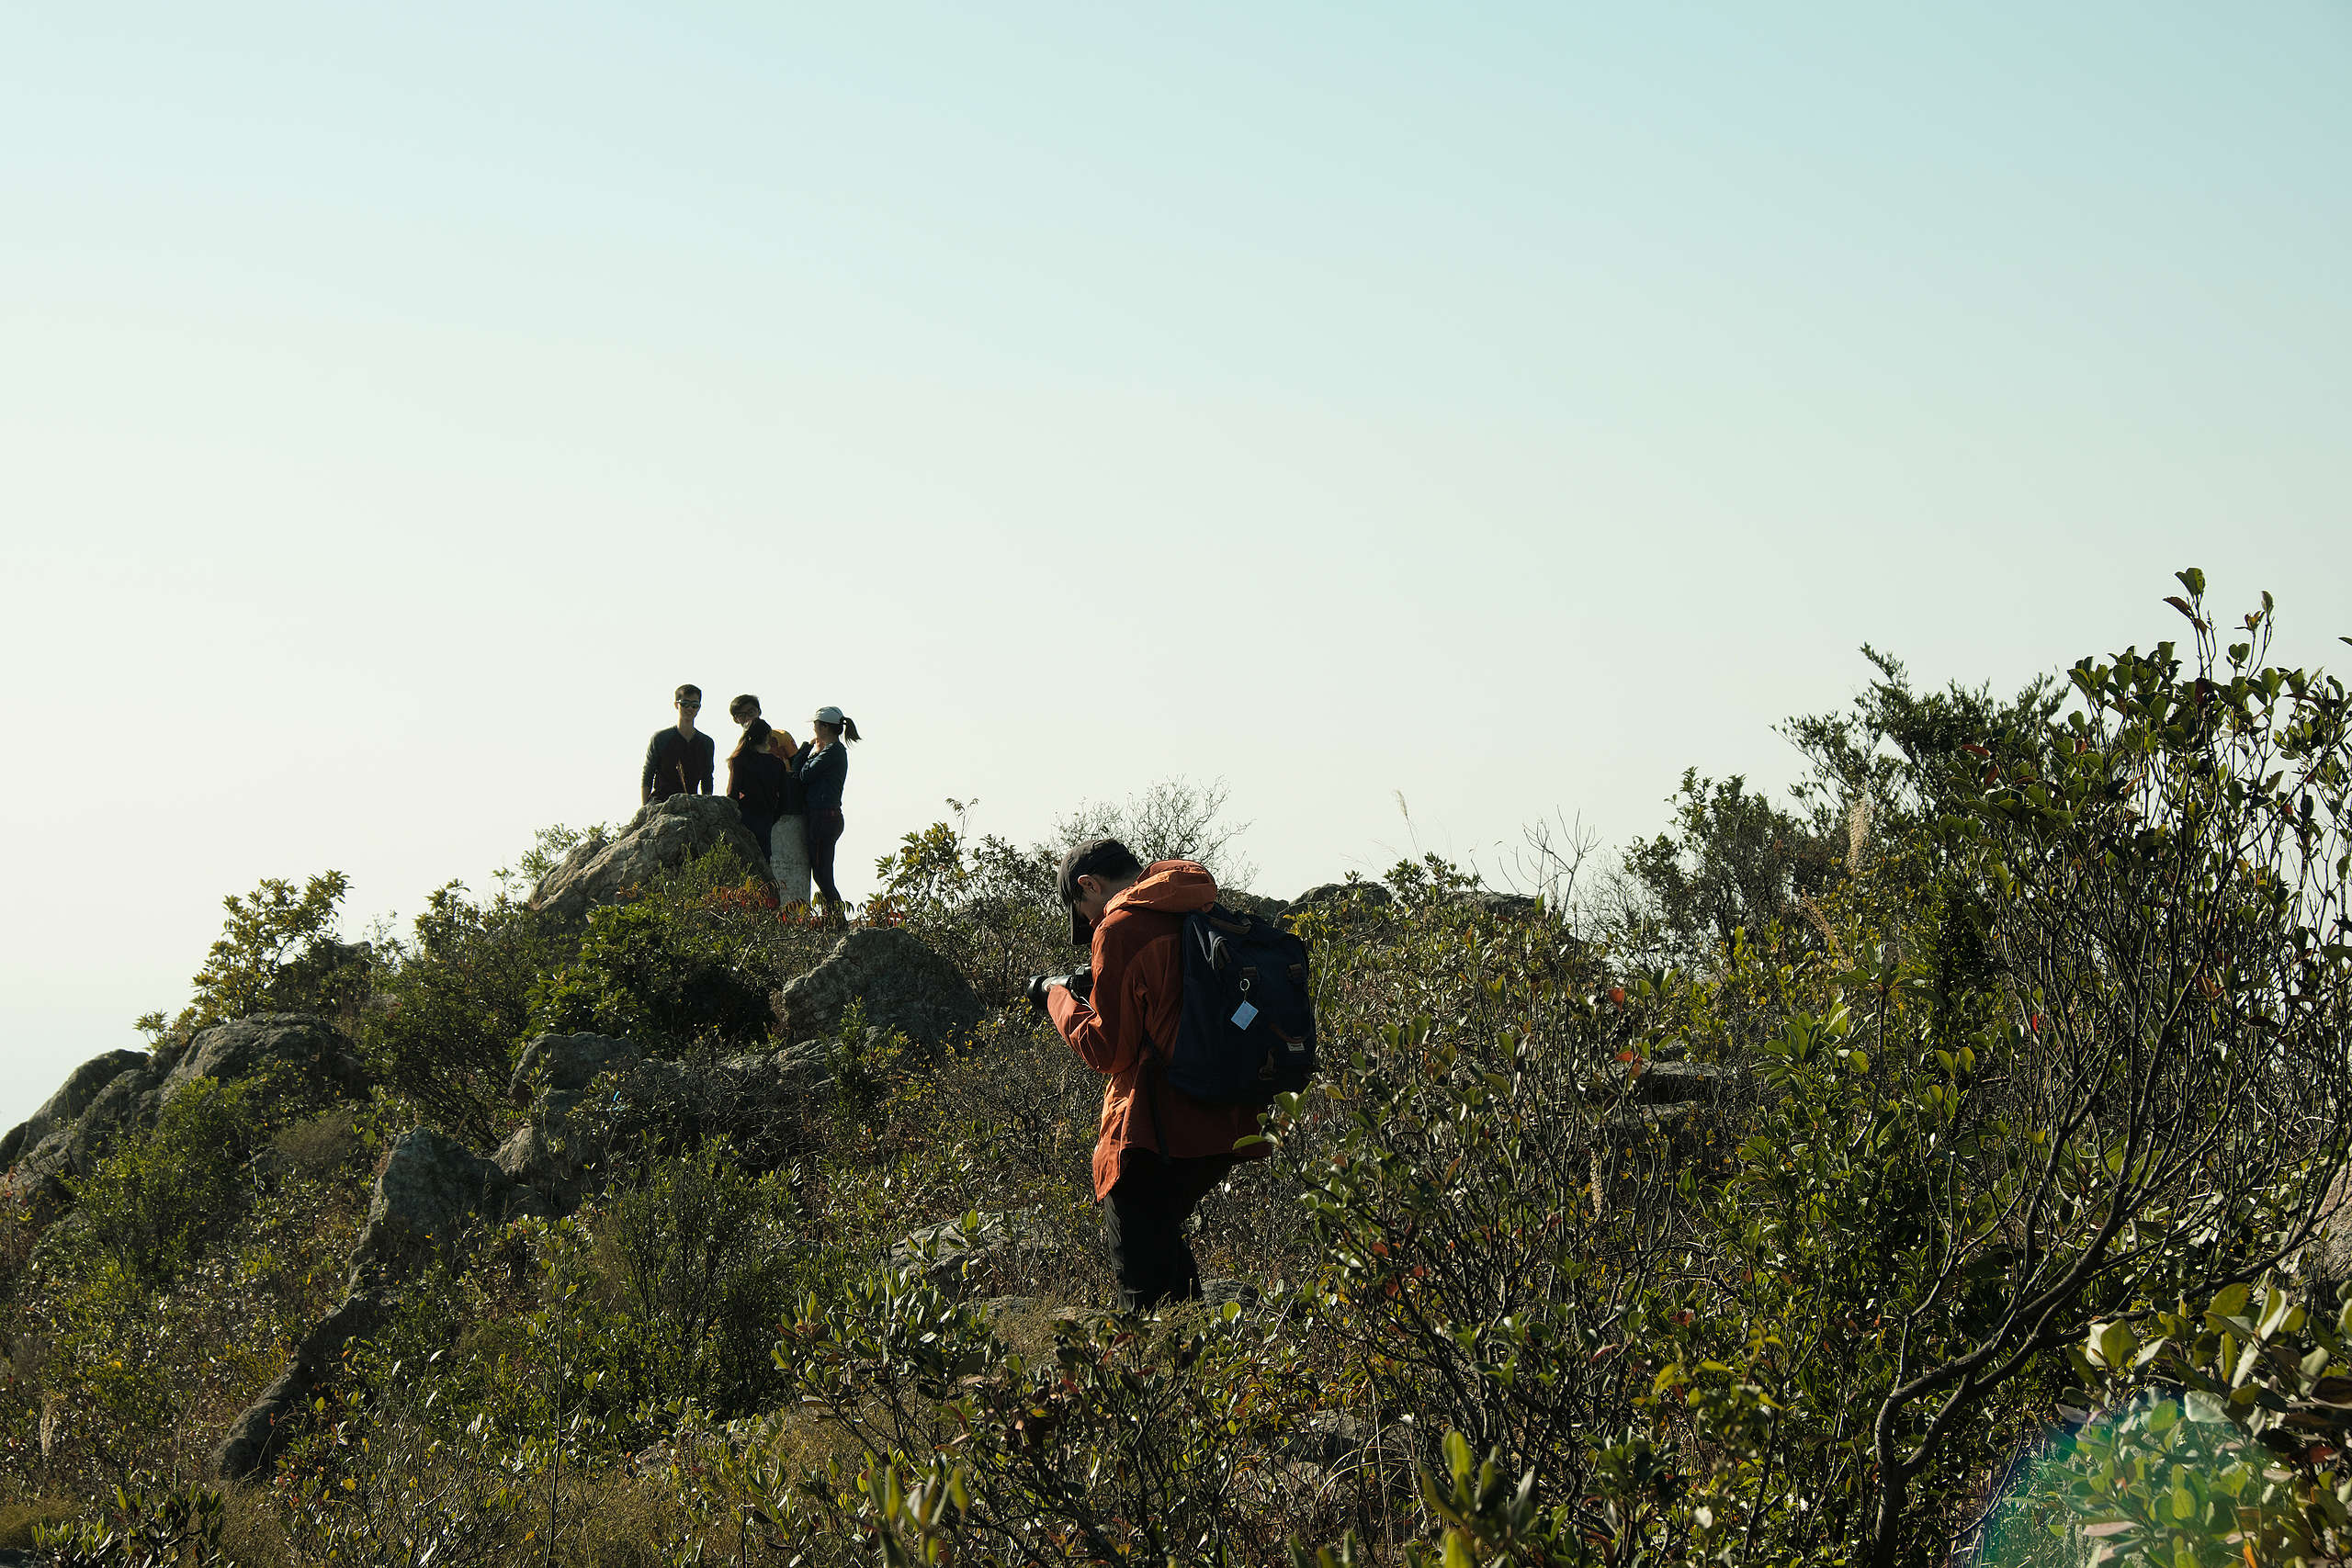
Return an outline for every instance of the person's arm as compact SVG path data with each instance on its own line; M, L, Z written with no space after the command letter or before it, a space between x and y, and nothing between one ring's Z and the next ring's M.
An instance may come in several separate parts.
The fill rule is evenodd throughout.
M698 749L700 773L698 793L707 795L713 793L715 751L715 742L707 735L699 737L703 744Z
M652 797L660 761L662 736L658 730L649 741L641 775L641 789L640 805L650 803Z
M810 759L803 772L803 782L818 792L829 795L838 803L845 781L846 752L842 744L836 742Z
M1140 1057L1147 1010L1145 1001L1135 987L1137 967L1129 962L1125 942L1111 940L1125 933L1106 930L1095 953L1096 971L1090 1001L1081 1001L1066 987L1056 986L1046 992L1047 1013L1065 1040L1091 1068L1114 1077L1133 1067Z
M742 772L742 758L730 754L728 762L729 787L726 792L727 796L741 805L744 804L745 796Z

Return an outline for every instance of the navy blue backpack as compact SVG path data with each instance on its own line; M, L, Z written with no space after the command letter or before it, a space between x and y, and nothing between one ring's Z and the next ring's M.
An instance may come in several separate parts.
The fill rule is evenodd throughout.
M1276 1094L1302 1089L1317 1069L1315 1021L1309 987L1307 949L1301 938L1259 917L1215 905L1186 916L1182 930L1182 1011L1175 1042L1161 1049L1170 1084L1197 1100L1212 1104L1269 1104Z

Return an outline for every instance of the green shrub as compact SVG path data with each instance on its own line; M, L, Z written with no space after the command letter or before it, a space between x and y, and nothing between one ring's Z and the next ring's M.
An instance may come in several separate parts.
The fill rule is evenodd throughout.
M531 1032L596 1032L628 1038L651 1050L683 1053L699 1045L743 1048L765 1037L775 1023L768 998L776 981L761 949L726 919L726 894L753 892L732 852L723 847L636 902L594 909L576 957L533 986Z
M0 1504L0 1549L22 1551L33 1547L36 1528L45 1526L54 1529L69 1524L76 1512L71 1505L56 1499L37 1498L32 1500Z
M1314 1390L1287 1336L1231 1308L1183 1314L1165 1322L1105 1317L1058 1325L1050 1352L1032 1359L1011 1349L978 1314L910 1276L866 1282L831 1306L812 1305L775 1350L803 1412L736 1430L715 1455L707 1481L718 1512L743 1516L761 1537L812 1563L917 1560L888 1555L915 1536L968 1563L1283 1561L1285 1535L1334 1524L1336 1494L1287 1467L1281 1450ZM811 1418L859 1456L859 1462L810 1465L805 1424ZM899 1504L924 1484L933 1488L910 1519Z
M713 1139L695 1150L648 1163L606 1201L599 1227L614 1269L620 1319L606 1332L617 1359L621 1395L634 1406L657 1410L689 1402L725 1417L755 1411L776 1382L771 1350L778 1330L805 1285L794 1228L795 1211L786 1175L752 1176L724 1139Z
M505 1095L518 1044L531 1028L533 987L570 951L571 943L522 905L502 893L483 902L467 898L462 884L452 883L432 893L408 942L390 944L372 1004L359 1022L359 1042L378 1079L415 1104L430 1122L475 1144L488 1144Z
M226 1084L204 1077L185 1084L164 1103L154 1128L127 1135L73 1189L83 1228L81 1241L110 1260L125 1277L150 1290L170 1284L187 1271L211 1235L238 1212L253 1180L243 1164L261 1137L259 1110L271 1094L266 1080L256 1078Z
M267 1011L311 1011L350 1021L368 995L370 956L365 944L343 944L334 935L339 907L349 887L345 875L330 870L310 877L300 890L283 879L264 879L252 894L224 898L228 919L194 981L195 998L174 1020L170 1028L181 1035L210 1024ZM140 1022L153 1033L163 1031L162 1014L150 1014Z

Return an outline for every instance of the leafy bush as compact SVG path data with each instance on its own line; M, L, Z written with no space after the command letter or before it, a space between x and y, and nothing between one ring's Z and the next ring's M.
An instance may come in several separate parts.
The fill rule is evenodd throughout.
M796 1458L808 1446L794 1417L773 1418L745 1432L715 1464L710 1483L729 1511L741 1510L768 1540L798 1548L809 1562L850 1562L922 1536L963 1563L1281 1562L1285 1531L1319 1522L1317 1489L1282 1453L1282 1440L1312 1388L1285 1337L1230 1308L1158 1323L1111 1317L1057 1327L1050 1354L1032 1359L1011 1350L978 1314L913 1278L861 1284L846 1300L799 1320L775 1351L806 1412L864 1456L863 1465L804 1468ZM916 1519L899 1506L910 1489L894 1477L929 1477L933 1491L915 1501Z
M2352 1474L2345 1457L2352 1431L2352 1382L2341 1370L2352 1347L2352 1303L2328 1320L2277 1283L2233 1284L2204 1303L2096 1325L2075 1352L2075 1364L2104 1415L2085 1424L2064 1467L2052 1467L2020 1504L2056 1502L2065 1513L2045 1527L2098 1529L2108 1560L2132 1568L2220 1568L2249 1561L2286 1564L2338 1563L2352 1556Z
M954 963L972 982L985 1001L1000 1004L1016 999L1027 975L1067 967L1071 961L1068 919L1054 886L1058 854L1042 846L1024 851L992 834L972 843L962 824L966 803L950 801L957 818L904 836L898 851L876 863L880 889L874 904L874 918L901 923Z
M688 1403L726 1417L755 1411L775 1382L771 1348L806 1279L797 1260L789 1181L782 1173L755 1178L745 1170L726 1140L714 1138L695 1150L650 1163L606 1201L602 1227L615 1269L620 1315L612 1337L624 1396L639 1408L658 1410Z
M330 870L311 877L300 890L280 879L265 879L250 895L224 898L228 919L195 980L195 998L172 1021L171 1031L183 1036L204 1026L266 1011L313 1011L349 1021L367 995L369 955L365 944L343 944L333 936L339 907L349 887L345 875ZM164 1026L161 1013L141 1019L141 1027L159 1034Z
M244 1163L255 1143L257 1111L268 1091L263 1079L224 1084L200 1077L185 1085L164 1105L154 1128L125 1136L74 1190L82 1224L81 1240L105 1257L125 1278L151 1290L174 1282L192 1266L209 1235L242 1205L233 1201L250 1187Z
M570 943L523 906L503 893L481 903L468 899L461 884L452 883L432 893L408 942L389 944L374 1000L359 1025L359 1040L378 1080L412 1100L432 1123L470 1142L487 1143L503 1101L517 1047L531 1027L533 987L570 951Z
M605 1152L603 1192L567 1219L517 1221L470 1259L409 1281L401 1314L336 1376L271 1487L232 1494L253 1560L836 1562L1293 1562L1340 1564L1927 1563L2030 1529L2034 1562L2340 1562L2352 1506L2338 1257L2312 1247L2352 1141L2352 741L2338 682L2264 664L2270 605L2219 635L2194 572L2181 576L2193 639L2079 664L2062 688L1917 693L1894 660L1852 708L1789 726L1813 772L1785 805L1694 776L1618 908L1568 896L1581 839L1553 853L1542 910L1482 897L1462 869L1425 856L1364 893L1300 911L1329 1069L1269 1120L1276 1157L1241 1166L1202 1203L1196 1248L1224 1305L1114 1318L1088 1168L1102 1082L1021 1007L930 1055L845 1021L822 1092L752 1081L715 1058L768 1032L764 995L835 940L778 912L722 853L663 876L594 920L578 950L453 887L376 966L368 1048L405 1088L356 1114L273 1099L241 1129L201 1096L85 1183L84 1210L0 1280L0 1502L65 1496L103 1530L107 1485L145 1469L178 1483L338 1289L373 1146L420 1112L495 1132L490 1097L515 1037L537 1026L610 1030L683 1057L640 1096L585 1095L567 1132ZM968 838L957 813L888 856L876 918L903 920L1001 1001L1021 974L1068 960L1049 851ZM292 892L235 939L244 973L274 976L308 916ZM892 1243L960 1215L974 1244L954 1267ZM2105 1411L2072 1439L2049 1438L2053 1415L2086 1399ZM433 1110L433 1063L476 1080ZM2033 1478L1998 1508L2018 1453L2041 1450Z
M700 1045L741 1047L765 1037L775 1021L767 998L775 982L759 946L726 919L729 892L757 891L730 850L722 847L638 901L594 909L576 956L534 985L530 1032L597 1032L628 1038L649 1049L683 1053Z

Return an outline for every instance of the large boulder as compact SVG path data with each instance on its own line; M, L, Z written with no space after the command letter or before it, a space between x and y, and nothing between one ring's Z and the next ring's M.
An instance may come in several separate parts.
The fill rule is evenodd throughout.
M978 1023L983 1010L976 993L953 964L903 928L864 928L849 932L817 967L789 983L773 999L787 1036L800 1041L837 1033L852 1003L862 1003L866 1023L933 1046Z
M557 1213L568 1213L583 1198L591 1172L604 1155L603 1140L571 1125L571 1114L590 1083L608 1072L624 1080L634 1079L647 1063L639 1048L627 1040L591 1034L545 1034L527 1042L509 1084L510 1099L533 1109L531 1119L506 1140L493 1157L497 1168L510 1179L539 1193Z
M767 850L744 825L735 802L719 795L677 795L643 807L616 837L593 836L573 848L535 887L528 907L563 922L582 922L591 908L621 901L634 889L724 844L732 847L756 878L770 882Z
M449 1251L476 1223L498 1224L514 1213L545 1213L547 1206L537 1195L513 1182L494 1163L431 1128L413 1128L396 1143L376 1183L363 1228L352 1256L354 1290L392 1285L430 1262L435 1251Z
M510 1078L508 1096L515 1105L529 1106L544 1100L548 1107L567 1110L581 1091L604 1072L627 1072L643 1060L641 1049L628 1040L588 1033L549 1034L536 1036L526 1044Z
M1301 893L1285 907L1285 914L1295 915L1308 909L1329 908L1345 909L1352 908L1387 906L1395 901L1390 890L1377 882L1335 882L1317 886Z
M197 1032L163 1078L161 1088L166 1099L198 1077L231 1082L273 1068L286 1068L347 1093L365 1092L367 1074L345 1036L323 1018L305 1013L267 1013L252 1015Z
M832 1089L830 1051L825 1041L692 1065L645 1056L628 1041L587 1034L539 1036L526 1045L509 1089L514 1102L530 1107L532 1115L497 1151L493 1161L508 1179L535 1191L553 1213L568 1213L584 1200L601 1179L606 1156L614 1147L688 1146L706 1137L726 1135L753 1166L767 1169L795 1156L806 1145L801 1113Z
M32 1199L37 1213L51 1216L65 1204L64 1179L86 1173L122 1133L153 1125L164 1102L200 1077L232 1082L277 1067L348 1093L364 1089L367 1076L346 1041L326 1020L308 1013L256 1014L208 1028L152 1055L133 1051L116 1051L85 1065L33 1119L8 1135L15 1144L6 1186L20 1197Z
M292 1430L350 1342L372 1333L390 1318L401 1285L439 1256L456 1257L477 1227L495 1226L516 1215L547 1212L537 1195L514 1185L491 1162L434 1130L420 1128L404 1134L395 1145L375 1186L342 1302L302 1337L284 1371L236 1420L210 1456L210 1470L219 1479L243 1479L261 1470Z
M118 1077L147 1066L147 1053L121 1048L92 1058L74 1069L57 1091L27 1120L0 1137L0 1172L4 1172L53 1132L71 1126L98 1094Z

